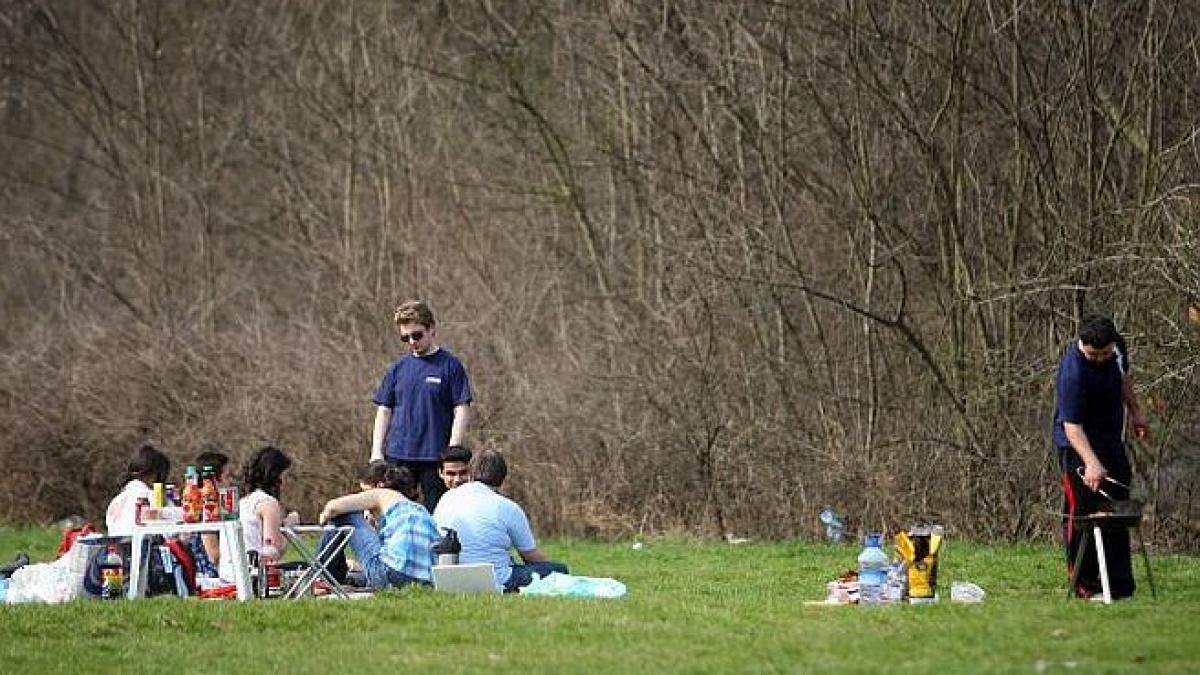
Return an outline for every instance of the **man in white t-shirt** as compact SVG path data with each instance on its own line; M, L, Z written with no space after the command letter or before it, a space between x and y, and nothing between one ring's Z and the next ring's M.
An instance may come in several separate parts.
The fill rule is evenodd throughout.
M549 561L537 547L527 516L520 506L497 492L507 475L507 464L500 452L485 450L473 456L469 464L470 481L444 493L432 516L439 528L450 528L456 531L461 544L460 563L493 563L497 587L511 593L531 583L534 572L543 577L553 572L568 574L567 565ZM514 564L509 554L513 548L520 555L521 564Z

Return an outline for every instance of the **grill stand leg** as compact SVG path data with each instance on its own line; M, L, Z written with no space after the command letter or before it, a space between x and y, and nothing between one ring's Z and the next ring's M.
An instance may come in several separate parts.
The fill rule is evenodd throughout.
M1077 552L1068 585L1067 594L1068 599L1076 597L1078 580L1082 567L1082 563L1086 555L1091 536L1087 529L1082 529L1079 535L1081 539Z
M1100 573L1102 588L1102 596L1104 604L1112 604L1112 598L1109 577L1107 567L1101 526L1097 525L1093 529L1093 535L1096 541L1098 569Z

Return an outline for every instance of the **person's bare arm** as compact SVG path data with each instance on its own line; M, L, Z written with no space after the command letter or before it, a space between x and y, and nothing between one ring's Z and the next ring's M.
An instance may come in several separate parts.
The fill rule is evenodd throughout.
M286 549L286 542L282 535L281 529L284 517L282 507L278 501L273 500L265 500L257 506L256 513L262 524L263 548L264 554L269 556L273 551L276 558L281 557Z
M333 518L341 514L369 511L380 511L388 505L381 505L381 489L372 489L339 497L328 501L323 508L318 518L319 524L324 524Z
M1149 427L1138 400L1132 382L1132 376L1128 373L1122 373L1122 400L1131 418L1134 429L1134 437L1139 440L1149 439Z
M470 405L466 402L453 407L453 419L448 446L463 445L470 416Z
M1107 474L1107 470L1098 459L1081 425L1065 422L1063 423L1064 431L1069 442L1084 464L1084 470L1083 483L1093 491L1098 489L1101 483Z
M201 542L205 552L210 560L213 564L219 564L220 560L220 554L219 535L216 533L201 533Z
M548 558L539 550L541 549L535 547L535 548L525 551L518 550L518 552L525 563L547 562Z
M384 445L393 412L391 408L383 406L378 406L374 422L372 437L372 445L370 461L380 460L384 459Z

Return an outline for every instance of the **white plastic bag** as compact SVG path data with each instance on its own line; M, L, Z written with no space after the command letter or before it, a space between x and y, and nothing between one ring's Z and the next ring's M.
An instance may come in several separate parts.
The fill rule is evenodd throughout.
M6 600L10 604L33 602L59 603L74 599L77 595L76 589L72 588L70 569L59 561L49 563L32 564L21 567L12 574Z
M88 561L88 549L84 540L77 540L69 551L59 559L48 563L38 563L26 565L16 570L11 577L5 602L11 604L34 602L59 603L74 600L85 596L83 581Z
M986 596L986 592L979 586L970 582L953 582L951 588L951 601L958 603L979 603L983 602Z
M552 596L590 598L619 598L626 595L627 589L623 583L614 579L579 576L557 573L552 573L544 577L534 576L534 580L528 585L520 589L520 594L532 596Z

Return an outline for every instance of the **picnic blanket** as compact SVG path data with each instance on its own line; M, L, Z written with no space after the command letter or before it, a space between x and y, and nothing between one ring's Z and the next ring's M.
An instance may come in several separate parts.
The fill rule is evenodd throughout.
M534 574L534 581L519 590L522 595L535 596L552 596L586 598L619 598L625 596L627 592L626 585L616 579L591 577L557 573L552 573L544 577Z

